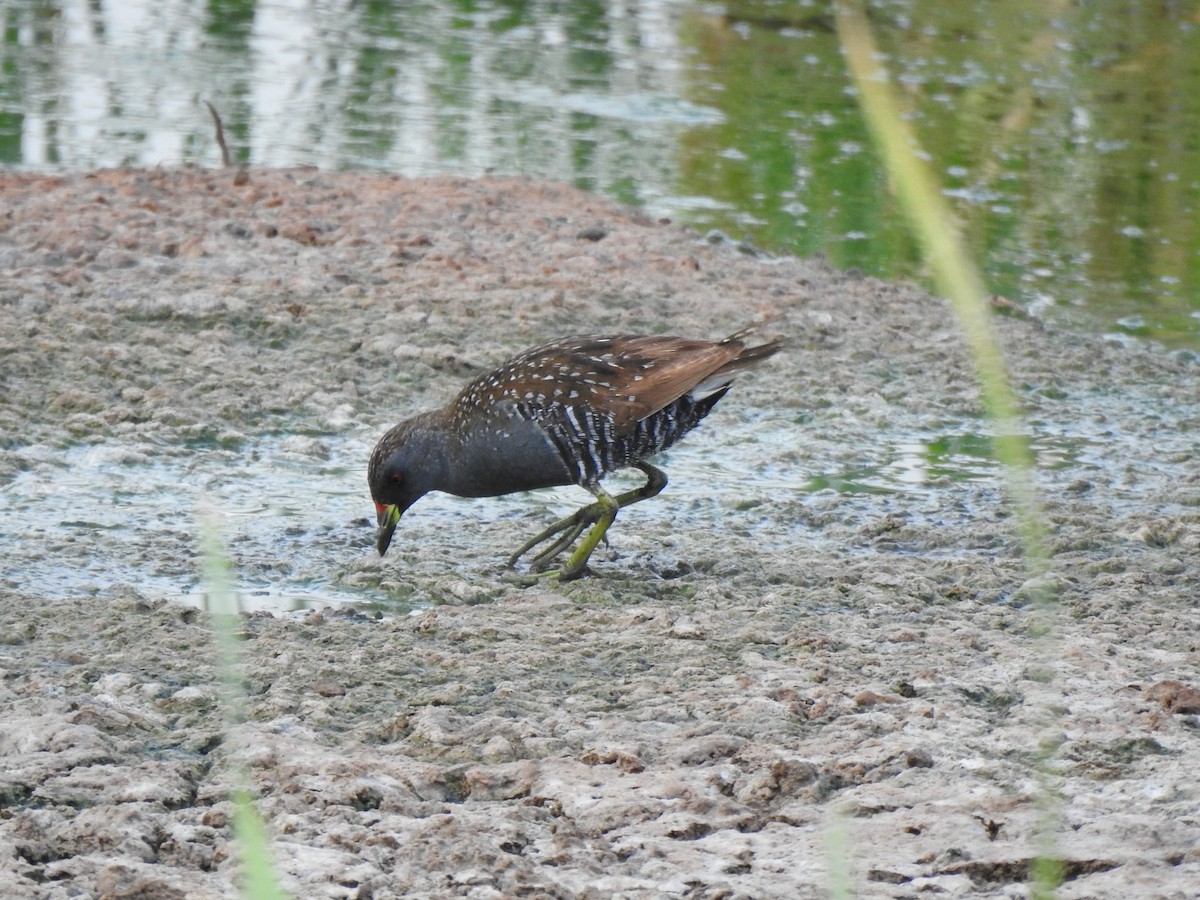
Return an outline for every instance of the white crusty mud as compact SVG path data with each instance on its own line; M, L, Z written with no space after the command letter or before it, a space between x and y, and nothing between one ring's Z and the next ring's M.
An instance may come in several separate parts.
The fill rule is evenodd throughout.
M283 885L297 897L809 898L829 894L831 858L845 861L839 883L866 897L1025 897L1031 861L1046 849L1062 866L1061 898L1195 898L1200 880L1200 473L1195 464L1200 417L1195 357L1116 343L1024 319L997 320L1017 388L1045 453L1037 476L1048 534L1049 571L1031 582L995 478L938 481L912 493L860 494L803 488L819 476L869 467L907 435L984 432L970 365L944 305L920 291L834 270L819 261L772 258L642 217L570 188L518 180L415 179L308 171L153 170L51 177L0 172L0 480L46 470L72 446L115 448L137 466L199 446L249 447L257 434L290 434L299 452L316 452L446 401L470 376L535 343L568 333L644 331L718 338L767 315L791 347L738 383L697 434L693 452L714 459L712 490L684 480L618 522L591 579L523 588L501 580L498 561L543 523L544 510L446 530L415 507L389 557L376 558L364 480L362 520L324 522L319 492L308 484L309 559L257 559L257 571L307 563L334 583L385 599L414 590L445 605L382 619L341 610L243 618L244 721L228 724L207 617L130 579L61 592L0 571L0 897L230 898L239 877L228 793L243 772L268 827ZM112 569L194 578L197 549L190 516L198 485L180 484L179 531ZM31 553L104 570L104 534L47 521ZM1049 634L1039 639L1034 599L1046 591L1058 598Z

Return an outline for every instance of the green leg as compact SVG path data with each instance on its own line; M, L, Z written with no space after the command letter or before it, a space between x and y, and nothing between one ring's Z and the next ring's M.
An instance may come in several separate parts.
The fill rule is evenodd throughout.
M590 489L598 501L594 506L598 507L601 511L594 525L576 548L558 575L558 580L563 582L576 579L585 572L588 560L614 520L620 507L618 499L611 496L598 484Z
M583 574L588 559L605 535L618 510L657 495L666 487L667 479L665 473L650 464L642 462L635 465L647 475L647 482L641 487L613 497L598 486L591 489L598 501L582 508L575 513L553 524L520 547L507 561L511 569L523 555L548 540L555 538L551 545L533 558L530 564L530 573L542 572L553 559L566 550L590 525L592 530L572 555L558 576L561 581L573 580Z

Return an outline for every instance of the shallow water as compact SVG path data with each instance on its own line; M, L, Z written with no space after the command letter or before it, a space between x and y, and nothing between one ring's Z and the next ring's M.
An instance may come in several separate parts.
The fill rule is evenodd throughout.
M365 487L364 465L374 436L359 432L346 439L264 436L235 447L173 448L106 443L66 448L30 447L19 452L26 469L0 491L0 554L6 561L3 584L59 597L104 591L121 582L136 585L139 591L196 605L205 603L194 541L199 521L215 523L236 565L243 608L281 611L340 605L400 612L431 600L420 591L384 597L370 578L359 590L352 572L392 565L403 580L405 563L393 551L382 562L375 557L373 511ZM613 533L616 545L627 535L643 545L680 531L677 518L685 510L689 527L750 534L764 549L847 539L845 529L827 536L820 527L804 527L778 510L831 510L856 528L897 509L910 519L945 520L984 514L1000 492L999 473L984 436L963 427L937 433L879 434L848 456L845 445L821 439L817 430L776 413L719 415L659 460L672 480L663 496L626 513ZM395 546L421 541L462 554L461 567L498 566L508 549L489 528L503 522L503 540L573 511L589 498L578 488L561 488L508 497L468 500L435 494L422 499L401 522ZM1110 472L1121 455L1119 437L1069 433L1047 429L1032 440L1040 478L1058 485ZM1172 436L1153 471L1143 466L1129 499L1144 499L1149 481L1165 485L1182 472L1192 448L1185 436ZM616 475L612 487L632 485L640 475Z

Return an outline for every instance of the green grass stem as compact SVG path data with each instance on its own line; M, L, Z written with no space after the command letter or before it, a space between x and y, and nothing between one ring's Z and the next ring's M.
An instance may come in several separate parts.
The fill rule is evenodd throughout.
M238 635L240 608L231 561L214 516L202 511L198 516L198 532L205 588L205 607L212 625L217 652L217 663L221 704L228 731L245 719L245 695L242 677L240 642ZM271 857L269 839L265 824L255 808L253 797L246 785L248 779L243 771L235 767L233 778L235 786L230 796L234 804L233 826L235 843L243 866L241 892L243 900L285 900L289 895L282 889Z
M851 900L855 897L854 880L852 872L847 823L849 816L848 808L837 804L827 811L823 833L825 841L827 873L827 895L830 900Z
M984 410L994 429L993 451L1002 468L1014 514L1028 579L1024 590L1032 598L1030 633L1034 636L1036 661L1048 680L1051 676L1052 625L1056 602L1045 575L1048 559L1046 532L1034 485L1034 460L1017 398L1010 386L1001 350L995 336L985 281L955 226L951 211L913 131L903 116L877 49L860 0L835 0L834 7L838 32L867 124L886 168L891 185L919 243L938 290L946 297L963 335L976 370ZM1054 839L1060 817L1048 765L1056 749L1053 740L1040 740L1036 766L1040 789L1035 861L1030 874L1033 897L1052 898L1061 879ZM1052 719L1048 708L1043 711L1043 732L1050 733Z

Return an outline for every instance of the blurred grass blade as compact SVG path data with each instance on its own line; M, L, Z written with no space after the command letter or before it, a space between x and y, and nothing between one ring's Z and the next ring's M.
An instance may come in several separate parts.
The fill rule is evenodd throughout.
M233 569L214 514L203 509L198 514L198 533L205 588L205 608L213 627L218 656L217 665L226 732L245 719L245 695L241 674L242 668L238 632L240 606L234 582ZM234 805L233 826L235 843L243 866L241 896L247 900L286 900L288 894L281 888L271 857L268 833L265 824L255 808L252 794L245 785L247 781L246 774L234 766L232 797Z
M1053 679L1051 658L1055 601L1046 572L1048 558L1046 536L1034 486L1034 463L1016 397L1011 388L992 325L985 282L954 226L951 211L909 125L902 115L876 48L860 0L835 0L834 6L838 32L867 123L885 165L891 185L914 232L940 292L945 296L963 333L977 373L984 410L994 427L993 453L1002 464L1007 489L1014 510L1028 578L1022 590L1032 601L1030 632L1035 640L1036 663L1048 685ZM1051 730L1053 719L1048 705L1042 711L1044 739L1040 741L1034 763L1041 784L1036 842L1037 858L1031 867L1032 897L1051 898L1061 880L1054 839L1059 817L1048 764L1057 749Z
M849 815L848 807L843 805L833 805L826 813L823 831L826 848L827 874L827 891L826 895L829 900L851 900L856 894L852 887L854 883L851 868L847 822Z
M242 896L248 900L285 900L289 896L281 887L271 859L268 834L264 822L254 806L253 797L244 789L236 789L233 795L235 807L233 824L235 836L240 852L244 869L243 875Z

